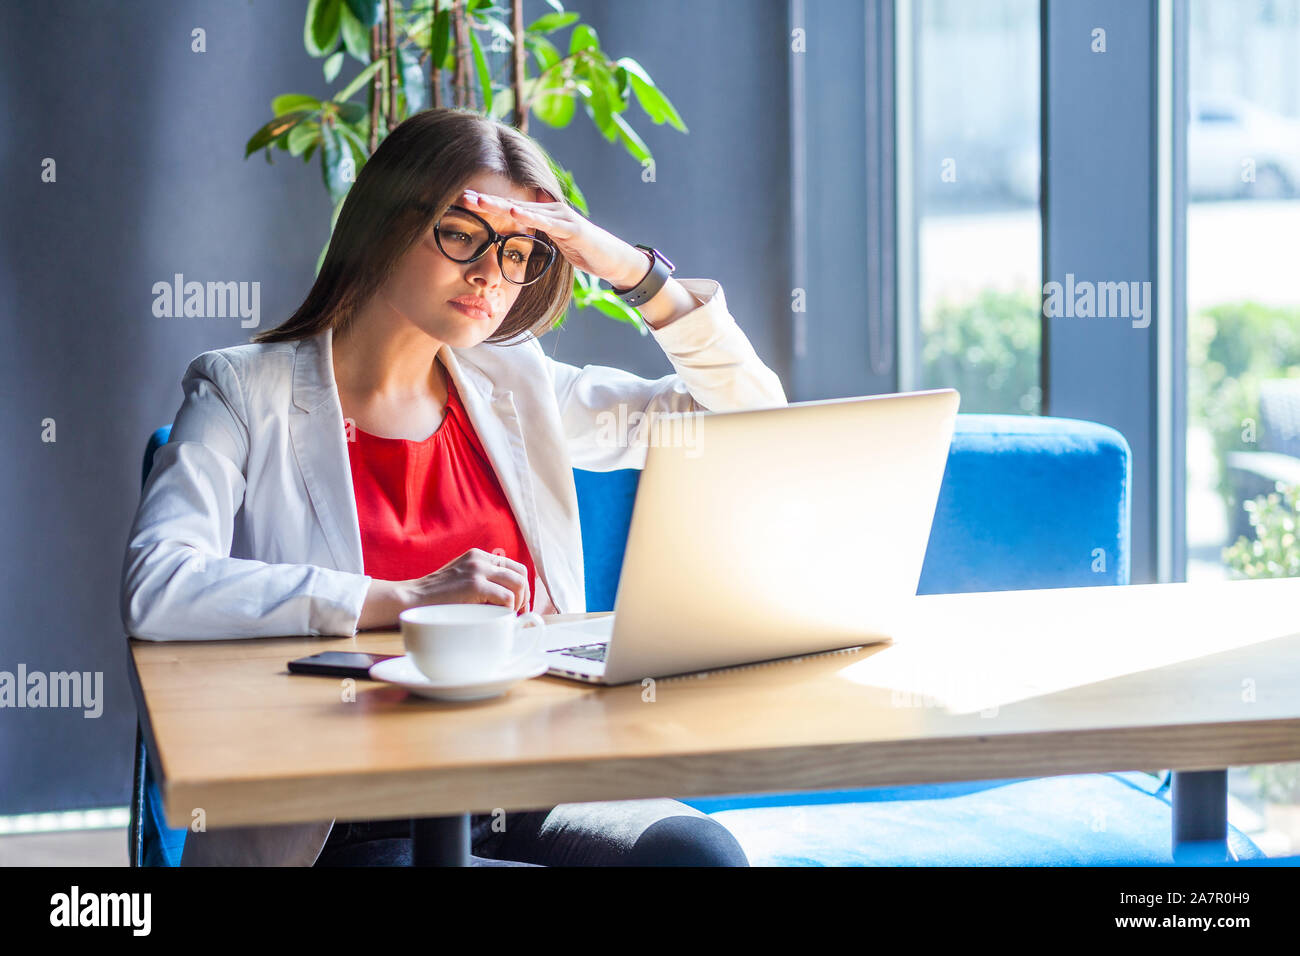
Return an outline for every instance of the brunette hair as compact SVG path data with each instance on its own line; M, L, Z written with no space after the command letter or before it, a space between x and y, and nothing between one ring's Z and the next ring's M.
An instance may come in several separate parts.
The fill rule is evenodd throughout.
M517 129L473 111L461 108L430 108L411 116L390 132L360 170L345 199L319 273L307 297L290 318L281 325L257 333L249 340L256 343L290 341L310 336L332 326L337 334L346 328L363 305L387 281L399 259L460 195L470 180L482 171L500 174L518 186L540 188L562 202L564 191L543 147ZM486 341L500 344L530 331L538 337L565 315L572 295L573 267L558 251L553 265L541 279L524 287L500 326Z

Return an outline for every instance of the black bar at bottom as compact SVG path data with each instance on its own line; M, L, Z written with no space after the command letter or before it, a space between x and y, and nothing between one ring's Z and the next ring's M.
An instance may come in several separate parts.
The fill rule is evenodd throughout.
M412 866L470 866L470 819L468 813L444 817L416 818L411 820L412 847Z
M1172 848L1174 862L1224 862L1227 858L1227 770L1174 771L1172 782Z

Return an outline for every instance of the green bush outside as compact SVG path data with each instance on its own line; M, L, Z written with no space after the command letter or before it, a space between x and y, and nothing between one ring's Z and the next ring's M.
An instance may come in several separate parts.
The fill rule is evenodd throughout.
M1218 476L1217 486L1227 508L1234 511L1239 506L1228 483L1226 461L1228 452L1257 450L1260 384L1263 380L1300 376L1300 307L1268 307L1254 302L1224 303L1188 317L1188 423L1206 427L1213 438Z
M1041 294L1031 288L1011 291L984 289L973 300L941 302L932 313L922 317L922 376L925 387L955 387L961 394L961 413L1039 414L1041 407L1039 372L1041 332Z

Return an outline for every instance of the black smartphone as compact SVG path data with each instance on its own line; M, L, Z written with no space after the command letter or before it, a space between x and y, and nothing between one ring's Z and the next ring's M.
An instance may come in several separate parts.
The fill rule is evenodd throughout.
M386 655L355 652L327 651L288 662L288 669L292 673L369 679L369 667L377 663L400 655Z

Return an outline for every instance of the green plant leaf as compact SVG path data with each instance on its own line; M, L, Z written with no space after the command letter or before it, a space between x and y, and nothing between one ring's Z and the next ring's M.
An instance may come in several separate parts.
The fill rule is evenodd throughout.
M291 112L275 118L258 130L249 140L246 145L245 159L257 150L269 145L286 134L297 124L308 117L316 115L313 111L304 111Z
M559 67L551 69L539 79L541 85L537 95L530 100L532 110L539 120L555 128L562 128L568 126L572 119L575 109L574 96L564 88L563 74Z
M346 0L347 11L368 30L382 19L382 0Z
M608 317L633 325L644 335L648 335L648 330L639 314L620 299L606 290L598 290L589 296L586 305L593 306Z
M359 138L350 136L344 136L352 155L354 173L353 180L355 181L356 175L364 165L367 159L364 145Z
M620 114L616 113L611 117L618 129L619 136L630 153L639 161L652 160L650 151L644 142Z
M346 123L340 123L334 128L348 144L353 157L355 173L359 175L360 171L368 159L367 148L363 133Z
M545 0L556 12L562 13L565 12L563 7L559 0Z
M561 58L559 51L549 40L542 36L525 35L525 46L528 51L532 52L538 62L539 72L543 72L558 63Z
M526 33L546 34L555 32L573 23L579 19L579 14L574 12L554 12L545 14L524 28Z
M627 101L620 95L617 81L603 60L598 56L588 53L583 54L587 65L589 79L604 86L606 99L610 106L611 112L617 113L626 109L628 105Z
M610 105L604 84L598 81L589 83L578 82L574 85L584 99L584 107L598 129L607 141L612 142L618 137L617 128L612 121Z
M659 125L666 121L677 130L684 133L689 131L675 108L663 93L656 87L647 85L633 74L629 75L634 94L645 112Z
M342 146L338 134L329 124L324 124L321 131L322 171L322 180L330 194L332 202L337 202L339 197L336 192L336 184L340 182L339 167L342 154Z
M357 103L349 101L342 103L336 104L336 113L345 123L356 124L362 121L368 114L367 106Z
M409 18L402 27L407 39L423 50L427 50L429 46L430 31L434 16L432 10L426 7L419 14Z
M574 28L570 38L569 53L576 53L584 50L599 51L599 43L596 31L587 24L580 24Z
M415 53L409 47L399 47L400 73L402 85L407 101L407 116L424 109L428 98L426 90L425 74Z
M433 48L431 52L432 61L441 65L445 63L451 45L450 32L450 9L442 9L436 16L433 31Z
M302 94L284 94L275 98L270 105L275 116L281 116L286 113L298 110L316 110L320 108L322 102L314 97Z
M343 43L348 53L361 63L366 64L370 63L370 44L371 30L359 20L349 8L345 7L342 12L341 23Z
M364 158L366 149L365 140L367 133L360 125L360 123L339 122L335 127L336 131L341 135L353 143L361 150Z
M321 127L322 151L322 177L332 201L337 202L346 195L355 177L355 168L354 159L349 150L345 159L344 142L335 128L327 123ZM349 178L348 171L350 166L353 171Z
M548 164L559 181L564 192L564 200L577 209L585 216L589 215L588 207L584 195L578 187L572 173L562 167L548 154Z
M337 77L341 69L346 53L341 50L330 55L325 61L323 65L323 72L326 83L333 83Z
M475 66L479 81L484 102L484 111L490 114L492 109L492 102L493 98L491 76L476 31L470 29L469 33Z
M324 56L331 52L338 41L342 11L342 0L309 0L304 26L304 45L308 53L314 57Z
M661 92L637 61L626 56L616 61L619 66L626 70L635 96L642 108L657 125L666 121L677 130L684 133L689 132L678 113L666 96Z
M300 156L310 147L320 143L320 125L318 121L313 120L297 124L286 137L288 150L292 156Z
M654 86L653 81L643 67L634 59L630 57L621 57L616 61L616 65L621 69L626 70L630 75L638 77L645 85Z
M341 197L334 205L331 215L330 226L331 236L335 228L345 200Z
M333 101L340 103L346 101L367 83L377 71L385 67L387 60L382 58L370 64L364 69L341 91L333 96Z
M508 87L498 91L494 98L492 107L488 114L492 118L505 121L510 117L514 109L514 90Z
M470 0L468 11L477 21L486 25L491 23L493 19L492 14L500 16L509 15L512 11L507 7L497 7L489 0Z
M570 192L569 201L585 216L590 216L588 205L584 194L573 179L572 174L569 174L569 184Z

